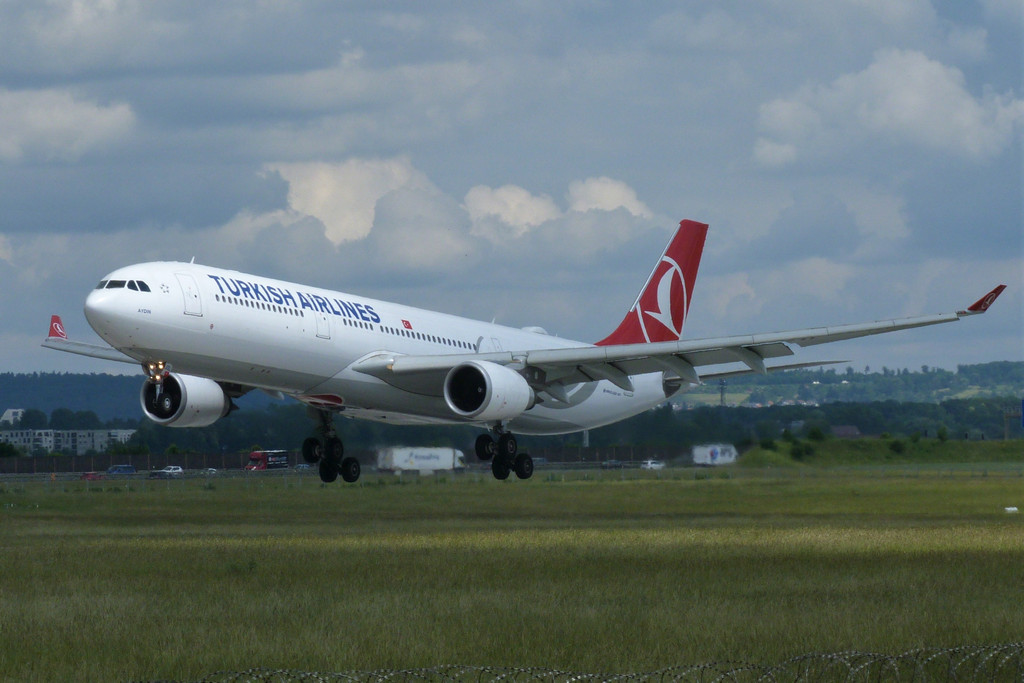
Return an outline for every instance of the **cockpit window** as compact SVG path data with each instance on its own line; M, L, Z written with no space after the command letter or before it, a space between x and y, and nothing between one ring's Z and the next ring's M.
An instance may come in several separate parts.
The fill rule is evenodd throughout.
M149 292L151 291L148 285L143 281L136 281L138 286L139 290L143 292Z
M123 288L127 285L125 280L110 280L107 284L107 289Z
M96 287L96 289L103 289L105 288L107 284L107 280L103 280L99 282L99 283Z
M129 281L127 284L127 288L131 290L138 291L138 288L135 281Z

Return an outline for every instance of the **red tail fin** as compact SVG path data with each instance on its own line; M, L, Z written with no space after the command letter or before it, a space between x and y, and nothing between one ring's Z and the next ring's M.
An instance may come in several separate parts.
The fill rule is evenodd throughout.
M68 339L61 319L58 315L52 315L51 318L50 327L48 337L55 337L64 339Z
M689 307L708 227L704 224L684 219L630 310L617 328L597 345L612 345L679 340Z

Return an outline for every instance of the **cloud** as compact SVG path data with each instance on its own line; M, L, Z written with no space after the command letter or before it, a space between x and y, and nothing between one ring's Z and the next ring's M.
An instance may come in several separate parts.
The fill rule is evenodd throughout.
M1019 0L981 0L981 4L988 15L998 21L1009 21L1020 27L1024 26L1024 9Z
M568 194L569 207L571 211L583 212L595 209L606 211L612 211L621 207L634 216L642 218L649 218L653 215L650 209L638 199L635 190L624 183L607 177L598 177L570 183Z
M990 159L1004 152L1010 145L1015 131L1024 119L1024 100L987 91L977 99L967 89L964 74L912 50L885 49L877 52L873 63L863 71L839 77L827 86L804 86L791 98L771 101L760 106L758 127L762 134L755 144L754 158L764 166L784 166L802 159L847 155L864 145L903 145L956 156L979 162Z
M433 187L429 180L412 166L407 158L390 159L352 159L339 163L282 163L268 164L266 169L277 172L289 183L288 204L295 211L315 217L324 224L327 238L336 245L366 237L373 227L378 199L399 188L428 189Z
M755 143L754 152L754 158L761 164L768 167L780 167L789 165L797 160L797 145L790 143L781 143L763 138L759 138Z
M91 151L122 140L132 132L135 124L135 114L129 105L121 103L104 106L95 102L77 99L69 92L58 90L29 90L13 91L0 88L0 161L18 161L26 157L46 159L74 160Z
M497 239L507 235L518 237L532 228L561 216L562 212L553 200L547 195L535 196L519 186L507 185L497 188L480 185L470 189L465 196L463 205L474 225L474 233L488 236Z
M469 222L463 209L453 200L434 188L404 186L386 194L378 201L376 221L365 245L369 253L371 265L386 262L393 272L411 274L450 272L453 264L459 264L459 268L466 268L475 263L481 251L481 244L470 235Z
M602 220L573 214L586 214L591 211L608 213L623 210L632 217L650 219L653 215L650 209L638 198L635 190L623 182L606 177L595 177L570 182L566 197L569 214L565 214L551 197L546 195L535 196L523 188L513 185L506 185L495 189L487 186L475 186L467 192L463 205L473 223L473 232L496 242L501 242L510 237L521 237L541 226L560 233L570 232L604 231L597 226Z
M848 211L852 214L862 241L854 254L856 259L891 257L911 235L906 204L903 197L895 193L851 184L837 189L837 195L841 197Z
M707 51L730 51L749 50L754 43L765 38L762 32L750 30L748 25L742 24L727 12L716 7L702 15L696 17L681 11L674 11L658 17L657 21L652 23L649 30L652 38L659 46L676 47L682 46Z

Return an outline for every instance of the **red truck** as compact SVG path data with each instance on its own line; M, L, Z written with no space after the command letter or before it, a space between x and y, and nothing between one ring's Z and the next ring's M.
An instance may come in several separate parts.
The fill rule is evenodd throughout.
M252 471L257 471L277 469L287 469L289 465L289 452L285 450L269 450L265 451L254 451L249 454L249 463L245 466L245 470Z

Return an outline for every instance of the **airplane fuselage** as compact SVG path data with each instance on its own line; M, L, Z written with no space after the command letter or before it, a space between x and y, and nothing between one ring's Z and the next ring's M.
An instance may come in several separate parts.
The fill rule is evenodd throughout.
M363 360L377 356L462 356L539 349L579 348L593 346L531 330L513 328L373 299L196 264L169 262L151 262L124 267L108 275L86 300L85 312L90 325L111 346L143 364L159 359L177 373L205 377L221 383L278 392L343 415L400 424L475 422L455 415L436 387L407 382L400 388L354 368ZM528 434L557 434L601 426L644 411L667 400L662 372L631 376L632 391L607 381L585 382L568 387L567 400L542 400L505 425L511 431Z

